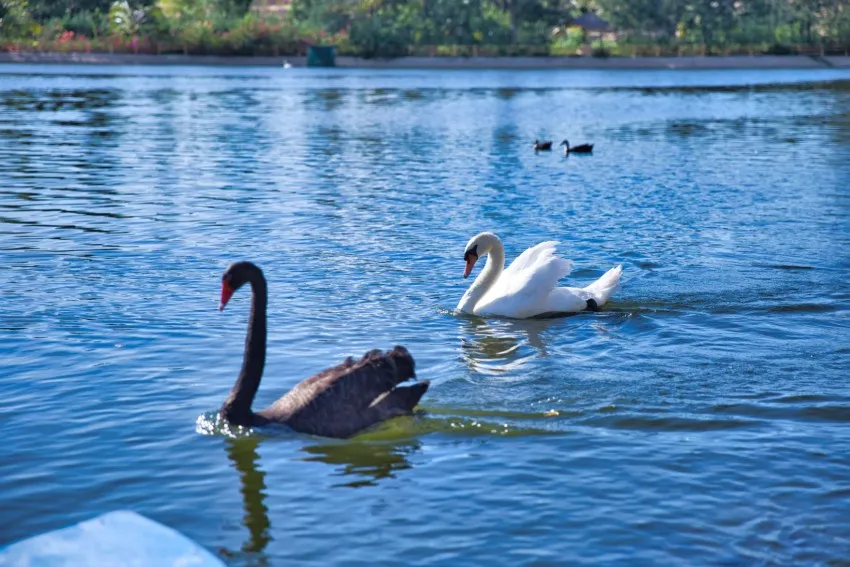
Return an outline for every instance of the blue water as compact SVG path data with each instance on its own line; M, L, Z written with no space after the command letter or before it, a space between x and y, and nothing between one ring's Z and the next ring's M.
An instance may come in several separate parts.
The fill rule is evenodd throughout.
M0 337L0 440L0 545L121 507L134 510L186 533L232 565L846 565L850 553L850 77L847 71L460 72L296 70L241 68L0 66ZM331 441L278 431L237 439L205 433L204 420L221 405L239 369L250 298L240 291L222 314L217 311L221 271L237 259L251 259L264 269L270 285L270 352L256 405L263 408L301 379L348 356L402 343L416 356L418 376L433 380L420 412L351 441ZM564 283L583 286L621 262L624 287L602 312L527 322L459 316L452 311L469 281L461 279L465 241L483 229L502 236L509 260L537 242L556 238L577 267ZM591 157L532 152L535 136L597 144Z

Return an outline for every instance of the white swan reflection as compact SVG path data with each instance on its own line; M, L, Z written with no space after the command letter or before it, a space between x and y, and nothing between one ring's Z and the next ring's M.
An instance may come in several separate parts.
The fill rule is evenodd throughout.
M515 371L535 358L548 356L546 332L550 327L564 324L564 319L496 320L490 321L477 317L458 317L460 328L461 356L469 369L484 374L503 374Z

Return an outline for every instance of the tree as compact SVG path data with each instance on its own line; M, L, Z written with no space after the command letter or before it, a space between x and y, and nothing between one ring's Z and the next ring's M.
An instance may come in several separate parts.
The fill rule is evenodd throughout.
M8 37L17 37L25 34L26 30L31 19L28 10L27 0L0 0L0 35Z

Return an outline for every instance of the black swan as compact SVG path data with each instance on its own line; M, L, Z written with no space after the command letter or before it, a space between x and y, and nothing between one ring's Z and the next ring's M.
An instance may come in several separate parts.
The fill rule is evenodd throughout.
M261 269L251 262L238 262L229 266L222 276L221 304L219 309L223 310L235 291L246 283L250 284L252 292L251 308L242 367L233 389L220 410L220 416L232 424L242 426L261 426L274 423L284 424L298 432L327 437L345 438L387 419L411 413L430 385L428 381L421 381L409 387L396 386L415 376L413 359L405 347L397 346L384 354L379 350L368 351L358 362L349 356L341 364L324 370L304 380L266 409L256 413L252 411L252 404L261 380L265 361L267 334L267 284Z
M565 155L572 153L585 153L585 154L593 152L593 144L582 144L571 148L568 141L564 140L560 145L565 147L564 151Z
M535 151L548 151L552 149L553 141L538 141L536 138L534 141L534 147L533 145Z

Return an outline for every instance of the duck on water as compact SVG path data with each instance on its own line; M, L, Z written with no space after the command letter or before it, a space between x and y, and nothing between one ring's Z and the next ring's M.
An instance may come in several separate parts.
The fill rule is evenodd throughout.
M231 424L248 427L283 423L298 432L328 437L346 438L380 422L399 416L410 414L429 387L427 380L402 388L399 384L415 377L413 358L402 345L385 352L370 350L358 361L349 356L341 363L304 380L266 409L254 413L252 405L262 377L265 361L267 337L267 284L261 269L251 262L237 262L226 269L222 277L221 302L219 310L223 310L234 293L246 283L250 284L252 299L242 368L230 394L220 409L220 416Z
M568 155L572 153L584 154L588 154L593 153L593 148L594 144L582 144L575 146L571 148L568 140L563 140L559 146L564 146L564 155Z

